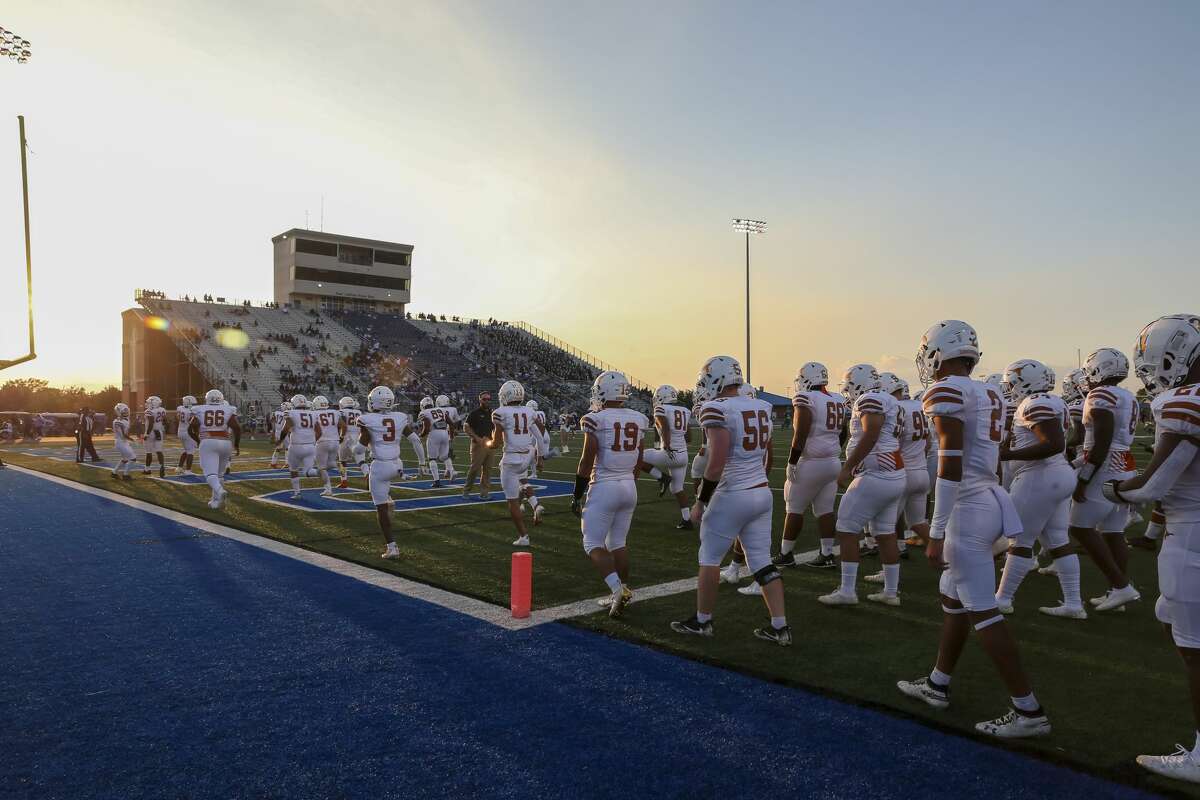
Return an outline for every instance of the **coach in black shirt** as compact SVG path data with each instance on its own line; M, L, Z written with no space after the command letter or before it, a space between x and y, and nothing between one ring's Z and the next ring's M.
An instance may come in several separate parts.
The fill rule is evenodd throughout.
M491 438L493 430L490 405L491 397L490 393L484 392L478 395L478 407L467 415L465 429L471 441L471 466L464 486L463 497L467 496L476 479L480 480L481 489L479 497L487 500L490 492L490 476L494 451L488 447L488 442Z

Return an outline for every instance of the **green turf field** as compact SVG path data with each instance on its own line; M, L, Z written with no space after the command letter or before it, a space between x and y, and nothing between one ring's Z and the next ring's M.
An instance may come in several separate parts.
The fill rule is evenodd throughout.
M898 694L895 681L925 675L933 664L941 618L936 575L918 552L902 566L901 591L904 605L897 609L864 602L853 608L827 608L815 598L837 586L837 571L796 569L785 572L788 612L797 643L787 650L753 639L751 629L766 619L762 601L722 587L715 618L716 636L709 641L673 634L668 621L687 617L695 608L691 592L635 603L618 623L599 613L572 619L570 623L785 683L812 688L922 719L957 732L970 732L975 722L1004 712L1008 698L980 649L970 644L954 680L952 708L938 712ZM1183 787L1150 777L1132 763L1138 752L1167 753L1177 740L1191 746L1193 735L1184 680L1177 656L1153 616L1157 576L1153 554L1134 550L1129 568L1145 599L1119 615L1092 614L1088 621L1057 620L1037 614L1036 607L1058 602L1057 579L1031 573L1016 598L1016 612L1010 619L1039 697L1050 714L1055 732L1047 739L1014 745L1019 749L1159 791L1180 791ZM514 531L503 503L396 514L393 519L402 559L385 562L373 513L315 514L250 500L253 495L284 488L286 481L232 482L225 510L209 510L207 486L179 486L135 476L132 483L115 482L106 471L20 453L19 446L0 448L6 461L79 481L506 606ZM607 590L582 553L578 520L569 513L569 498L548 499L544 524L529 528L533 545L535 609L603 595ZM647 479L639 484L639 505L629 538L634 588L695 576L697 533L673 530L679 516L673 500L657 498L657 485ZM574 471L574 455L548 461L544 477L569 480ZM1103 583L1097 571L1083 558L1084 597L1101 594ZM867 759L875 746L906 747L904 742L847 742L847 748ZM261 458L270 452L262 441L243 445L242 458ZM776 492L775 535L783 528L782 495ZM815 527L810 521L800 549L816 547ZM782 469L772 473L772 487L782 487ZM242 462L235 469L265 467L265 462ZM784 438L779 439L776 463L783 463ZM466 453L460 439L456 454L460 465ZM862 575L879 568L868 558Z

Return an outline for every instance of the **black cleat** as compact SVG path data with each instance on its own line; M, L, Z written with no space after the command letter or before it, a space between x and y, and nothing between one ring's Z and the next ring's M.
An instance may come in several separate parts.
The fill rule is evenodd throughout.
M670 623L670 627L677 633L695 635L709 637L713 637L713 626L711 621L702 623L698 621L697 617L694 616L684 621L675 621Z
M160 478L164 478L166 477L166 473L165 468L160 466L159 472L159 476Z
M694 526L691 520L681 520L681 522L674 527L678 530L693 530Z
M790 646L792 643L792 638L790 630L790 626L785 625L784 627L777 629L772 627L758 628L754 630L754 634L757 638L777 644L781 646Z
M837 560L833 554L823 555L825 554L818 554L811 560L807 562L803 562L803 566L814 568L825 569L832 568L837 566Z
M772 564L777 567L793 568L799 566L799 564L795 559L794 552L785 554L781 553L775 556L772 560Z
M868 547L864 546L860 548L860 558L878 557L879 553L879 549L877 546L873 547Z
M663 473L658 480L659 486L658 496L661 498L666 495L670 488L671 478L669 473Z

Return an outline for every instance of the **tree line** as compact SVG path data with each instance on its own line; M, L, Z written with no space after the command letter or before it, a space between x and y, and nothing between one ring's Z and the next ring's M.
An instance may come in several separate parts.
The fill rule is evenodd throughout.
M21 378L7 381L0 386L0 411L57 412L76 412L84 405L95 411L111 413L113 406L121 400L121 389L111 385L93 393L79 386L53 387L46 380L35 378Z

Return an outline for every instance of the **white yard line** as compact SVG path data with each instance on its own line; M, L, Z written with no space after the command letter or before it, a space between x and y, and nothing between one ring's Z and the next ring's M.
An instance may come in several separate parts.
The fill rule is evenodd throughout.
M50 474L10 464L8 469L114 502L182 524L192 528L286 557L405 596L421 600L509 630L520 630L564 619L601 612L597 604L599 597L533 611L529 618L513 619L510 609L342 560L254 534L249 533L140 500ZM691 591L696 589L696 577L635 589L635 602Z

